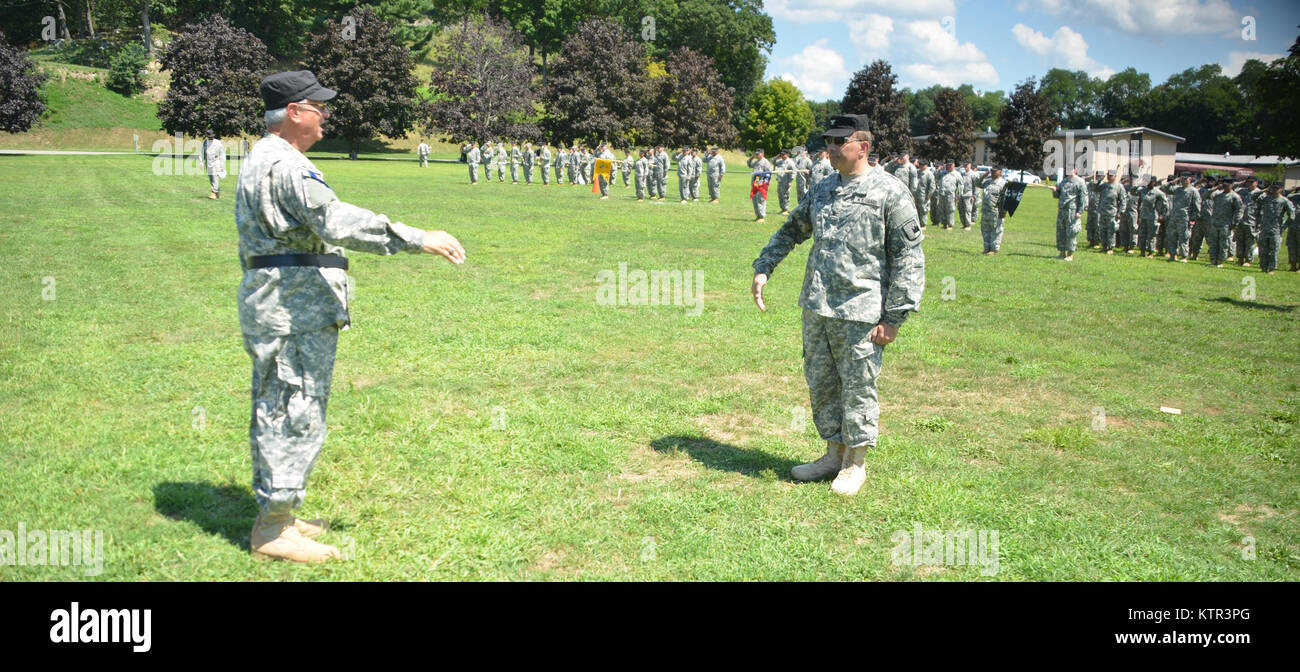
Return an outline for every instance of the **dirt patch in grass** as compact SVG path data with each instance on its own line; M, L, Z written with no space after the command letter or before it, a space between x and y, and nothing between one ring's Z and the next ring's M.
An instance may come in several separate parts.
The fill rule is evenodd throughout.
M697 423L706 435L727 443L735 443L739 440L748 439L760 433L785 433L786 429L779 429L771 426L758 417L751 414L733 413L718 413L701 416L697 419Z

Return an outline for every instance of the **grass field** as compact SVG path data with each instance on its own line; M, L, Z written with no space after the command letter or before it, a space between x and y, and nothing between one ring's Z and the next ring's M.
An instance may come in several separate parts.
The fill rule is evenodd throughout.
M0 529L99 529L106 539L102 580L546 580L986 580L979 565L892 563L896 531L998 531L998 580L1300 580L1300 351L1296 347L1300 276L1080 253L1072 264L1054 260L1054 200L1031 189L996 258L982 257L978 232L927 230L927 290L922 307L883 355L881 445L868 458L869 482L855 499L833 496L825 483L793 483L788 468L821 455L801 374L798 296L808 245L796 249L768 284L768 312L760 315L749 298L750 264L781 219L754 225L743 174L727 176L722 204L636 203L620 184L601 202L585 188L468 184L460 166L332 161L321 166L341 197L410 224L453 231L469 251L462 268L429 256L352 256L354 327L341 336L326 441L302 513L332 520L328 541L344 547L351 560L320 566L254 562L246 549L253 516L247 444L249 361L242 349L234 301L239 274L231 197L207 201L204 177L154 176L148 157L0 157L0 200L10 217L0 234L5 270L0 283ZM702 315L680 306L610 306L597 303L598 272L627 268L703 272ZM82 580L81 567L0 567L0 579Z

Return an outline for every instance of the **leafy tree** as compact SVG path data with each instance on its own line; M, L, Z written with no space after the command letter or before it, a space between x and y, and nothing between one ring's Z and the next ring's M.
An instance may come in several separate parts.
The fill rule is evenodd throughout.
M0 130L9 133L20 133L29 130L47 108L40 97L40 89L48 76L38 70L35 64L23 50L7 43L4 33L0 31Z
M923 150L926 154L939 160L966 160L971 155L974 137L973 129L974 121L964 97L956 90L944 87L935 98L935 109L930 121L932 129L930 136L925 142Z
M877 60L855 73L840 104L841 108L851 114L867 114L873 136L873 150L882 155L898 152L911 152L910 128L905 99L895 87L898 78L885 60Z
M741 141L748 150L764 149L771 155L782 149L787 149L804 141L811 130L813 121L811 108L799 90L787 80L773 79L756 88L751 98L751 106L746 118L745 126L741 130Z
M163 129L169 133L201 134L210 128L220 137L259 132L264 127L260 117L264 110L259 91L260 82L272 64L265 45L247 31L233 26L219 15L213 15L198 23L184 26L160 57L161 68L170 72L171 85L158 110Z
M991 148L999 164L1017 170L1036 170L1041 168L1044 160L1044 142L1053 135L1056 125L1056 121L1047 98L1037 90L1035 80L1030 78L1016 87L1007 103L999 112L998 127L998 137L991 142Z
M819 102L808 102L813 115L813 128L809 133L804 145L811 152L824 147L825 143L821 136L829 126L829 118L842 113L839 101L830 100Z
M424 133L444 132L452 142L483 141L497 137L536 139L540 134L537 125L526 119L534 112L533 104L539 96L531 83L534 70L522 47L520 35L507 24L489 17L472 22L451 25L443 29L432 52L433 70L429 83L430 95Z
M113 58L111 62L109 75L106 88L130 97L145 90L145 82L143 72L148 63L148 57L142 45L134 41L123 46Z
M1082 128L1100 123L1101 118L1098 112L1097 92L1100 82L1092 78L1084 71L1069 71L1054 67L1046 73L1042 79L1039 90L1047 99L1059 123L1065 128Z
M738 137L730 120L733 91L723 83L708 57L696 53L688 47L680 47L669 54L664 75L650 80L652 100L651 109L653 142L673 147L690 146L699 148L712 144L730 148L736 145Z
M996 131L999 123L999 113L1007 101L1003 91L976 92L970 84L964 84L957 88L965 99L974 120L974 127L980 130L990 126Z
M1123 71L1115 74L1099 86L1097 103L1102 125L1109 127L1121 127L1145 125L1145 99L1150 90L1150 76L1145 73L1140 73L1132 66Z
M350 158L356 159L360 142L377 136L402 137L414 128L417 116L416 89L419 83L413 72L414 62L408 49L395 41L389 24L379 18L373 9L364 6L350 12L351 21L330 21L323 32L311 35L308 40L306 64L322 84L338 92L338 96L330 102L331 117L325 126L328 137L344 138L349 141Z
M1285 58L1274 61L1260 77L1257 86L1260 104L1254 115L1260 138L1259 142L1273 153L1288 157L1300 157L1300 126L1295 121L1295 112L1300 104L1300 37L1297 37Z
M1208 64L1171 75L1166 82L1152 89L1148 99L1148 125L1186 138L1186 142L1179 146L1183 151L1215 153L1238 151L1252 134L1248 128L1251 123L1240 91L1231 79L1223 75L1219 64Z
M912 136L928 135L931 131L930 119L934 111L934 101L939 92L944 88L940 85L936 85L913 92L908 89L903 89L903 95L908 113Z
M494 0L493 4L504 19L523 36L523 42L528 48L528 56L531 63L535 55L540 55L542 78L544 84L549 74L548 56L558 53L566 36L574 31L578 24L597 15L597 0Z
M596 18L584 22L565 40L561 53L544 90L543 99L547 112L543 127L555 141L567 143L574 140L581 140L591 144L608 141L621 148L626 148L646 138L651 121L644 104L650 99L644 44L631 38L620 24L609 19Z

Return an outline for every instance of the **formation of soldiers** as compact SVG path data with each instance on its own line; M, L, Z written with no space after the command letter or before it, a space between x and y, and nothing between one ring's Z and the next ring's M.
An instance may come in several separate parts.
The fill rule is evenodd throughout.
M1227 178L1203 177L1198 179L1187 173L1162 179L1118 178L1114 170L1103 174L1099 172L1083 183L1089 247L1111 255L1120 247L1126 253L1151 258L1159 256L1181 263L1197 260L1203 247L1208 248L1210 266L1221 267L1232 261L1247 268L1257 261L1262 272L1274 273L1284 233L1288 250L1290 271L1300 272L1300 230L1294 216L1300 201L1300 189L1284 195L1282 182L1266 182L1253 178L1237 181Z

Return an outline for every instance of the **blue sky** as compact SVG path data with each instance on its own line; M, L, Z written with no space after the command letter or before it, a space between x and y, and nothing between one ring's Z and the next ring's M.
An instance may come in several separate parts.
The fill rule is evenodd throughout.
M1235 75L1248 57L1269 61L1285 54L1300 30L1300 3L1295 0L998 0L765 0L765 11L773 17L776 39L765 77L792 80L810 100L840 99L853 72L879 57L890 62L901 86L917 89L939 84L954 87L967 82L979 90L1009 90L1029 76L1039 77L1052 67L1083 70L1102 78L1131 66L1150 74L1154 86L1172 74L1211 62L1222 64L1226 74Z

